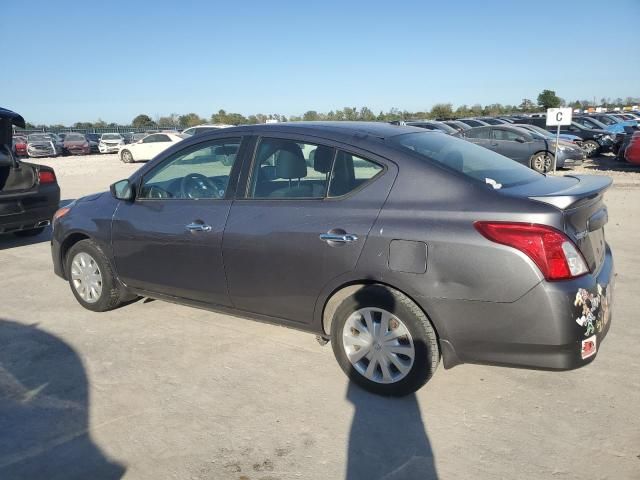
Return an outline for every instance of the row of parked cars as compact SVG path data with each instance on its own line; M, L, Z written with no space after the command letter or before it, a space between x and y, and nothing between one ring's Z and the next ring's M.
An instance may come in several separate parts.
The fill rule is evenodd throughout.
M147 133L105 133L101 134L72 132L62 133L43 132L24 135L14 135L13 140L13 149L15 154L20 157L54 157L62 155L84 155L94 153L113 153L118 152L120 146L136 142L145 137Z
M523 116L513 115L498 117L479 117L440 121L424 120L397 122L458 136L497 152L542 172L549 170L552 166L556 149L556 127L548 127L544 116ZM557 152L556 166L569 168L580 164L584 158L611 151L622 160L633 161L624 156L633 135L637 131L640 114L633 112L621 114L617 113L607 114L603 113L575 115L571 125L561 126Z

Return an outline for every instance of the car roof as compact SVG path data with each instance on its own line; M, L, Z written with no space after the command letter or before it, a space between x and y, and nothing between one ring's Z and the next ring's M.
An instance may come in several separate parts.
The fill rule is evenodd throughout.
M427 133L425 130L418 127L399 125L394 125L384 122L338 121L313 121L303 122L289 122L269 124L258 124L233 127L224 130L225 133L252 131L259 135L264 135L273 132L288 133L295 133L305 135L319 135L335 137L355 136L359 136L363 137L368 136L383 139L395 136L400 134L418 132Z

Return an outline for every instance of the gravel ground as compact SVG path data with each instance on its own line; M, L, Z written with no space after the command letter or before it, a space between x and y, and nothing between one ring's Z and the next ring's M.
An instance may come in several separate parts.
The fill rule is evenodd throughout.
M399 400L371 396L350 384L334 360L330 346L320 347L309 334L158 301L140 301L108 313L96 314L79 307L66 283L52 274L48 232L32 239L0 237L0 479L16 479L14 467L27 459L40 468L26 478L108 478L159 479L286 480L291 479L491 479L589 479L636 480L640 478L640 361L637 353L640 340L639 299L640 173L605 158L589 161L574 173L606 173L616 181L606 196L610 217L606 232L616 260L617 276L612 327L594 363L571 372L546 372L463 364L445 372L441 366L430 383L414 395ZM55 167L65 200L106 189L111 182L128 176L141 165L122 164L114 154L37 160Z

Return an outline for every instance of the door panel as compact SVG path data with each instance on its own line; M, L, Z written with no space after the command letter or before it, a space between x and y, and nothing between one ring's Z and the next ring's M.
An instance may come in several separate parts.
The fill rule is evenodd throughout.
M333 279L354 269L369 232L379 213L395 179L396 167L390 163L376 177L342 197L323 199L236 199L231 209L225 232L223 251L230 295L233 305L239 309L303 323L311 323L316 300L323 287ZM354 235L344 243L322 240L320 236L329 233ZM339 152L336 158L331 183L333 185L341 157ZM344 182L337 182L329 190L345 191ZM350 181L354 184L361 181L352 169ZM349 166L363 162L349 155ZM304 179L299 187L293 180L293 193L304 187ZM320 155L316 153L316 161Z

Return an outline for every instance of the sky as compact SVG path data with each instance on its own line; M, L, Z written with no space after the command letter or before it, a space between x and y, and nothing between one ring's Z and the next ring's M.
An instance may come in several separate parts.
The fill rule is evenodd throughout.
M519 104L524 97L535 100L542 89L551 89L566 100L640 96L640 54L636 51L639 43L640 0L502 1L495 0L383 1L325 0L321 2L265 0L221 1L172 0L131 1L0 0L0 31L5 42L12 42L0 70L0 107L13 109L35 124L71 124L77 121L98 121L129 123L139 112L154 116L194 112L206 118L221 108L228 112L300 115L309 109L324 112L341 108L367 106L376 112L394 107L411 111L428 110L434 103L473 104Z

